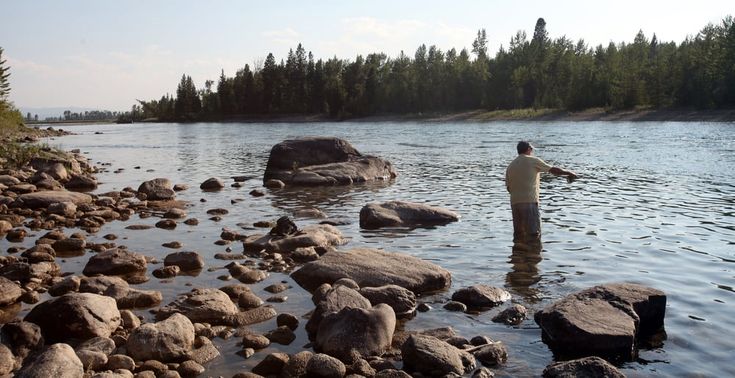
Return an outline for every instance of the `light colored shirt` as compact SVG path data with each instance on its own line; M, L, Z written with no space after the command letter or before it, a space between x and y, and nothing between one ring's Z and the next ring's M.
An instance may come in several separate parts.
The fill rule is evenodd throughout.
M547 172L553 167L537 157L521 154L509 164L506 173L506 186L511 198L511 204L524 203L539 203L540 174L542 172Z

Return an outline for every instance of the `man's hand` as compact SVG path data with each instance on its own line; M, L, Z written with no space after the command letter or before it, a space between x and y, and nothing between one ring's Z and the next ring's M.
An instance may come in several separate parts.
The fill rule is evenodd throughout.
M567 179L568 183L571 183L578 179L578 177L575 173L571 172L569 172L567 176Z

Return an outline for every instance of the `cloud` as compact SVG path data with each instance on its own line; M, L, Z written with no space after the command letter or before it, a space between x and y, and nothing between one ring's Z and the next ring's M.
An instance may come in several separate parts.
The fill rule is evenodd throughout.
M388 21L381 20L370 17L358 17L356 18L346 18L342 20L342 24L346 26L346 32L353 35L372 36L385 39L400 37L408 37L426 28L427 25L421 21L408 19L404 20Z
M290 46L294 46L298 44L301 37L301 34L289 27L285 28L285 29L266 31L262 33L263 36L271 39L271 41L275 43L282 44Z

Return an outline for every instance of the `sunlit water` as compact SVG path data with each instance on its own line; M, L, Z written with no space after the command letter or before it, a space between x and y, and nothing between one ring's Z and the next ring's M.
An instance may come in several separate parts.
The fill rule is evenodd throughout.
M506 343L510 361L494 371L501 376L537 376L554 358L541 339L540 330L531 318L516 328L489 321L500 309L473 315L445 311L441 306L457 288L477 284L505 287L531 314L565 295L598 284L617 281L637 282L663 290L668 297L665 325L668 338L660 348L641 351L639 360L620 365L627 376L735 376L733 332L735 237L735 125L718 123L631 123L587 122L565 123L510 122L482 124L460 123L156 124L76 126L66 128L78 134L50 141L66 149L80 148L96 163L109 163L108 171L97 176L102 183L97 193L138 186L142 181L161 176L192 187L177 196L190 202L188 214L201 220L198 226L179 225L175 230L125 231L127 224L154 224L158 219L152 218L110 223L88 240L101 243L108 232L121 236L116 243L161 259L172 251L160 245L176 239L204 256L209 266L218 267L228 263L211 257L226 248L214 245L223 226L249 234L261 231L241 229L237 226L276 218L302 208L319 208L332 218L349 219L352 223L338 228L352 240L343 248L372 247L410 254L433 262L452 272L453 286L446 292L424 299L435 308L402 325L407 330L451 325L466 339L481 334ZM361 152L386 158L394 164L400 176L390 185L271 191L257 199L247 192L259 187L271 146L283 140L306 135L343 137ZM515 142L527 138L537 146L536 154L547 162L576 171L581 178L572 184L550 176L542 178L541 199L544 249L540 255L512 254L510 205L503 181L505 167L515 156ZM461 214L461 222L429 229L378 231L360 231L358 224L359 209L369 202L399 199L446 207ZM309 341L300 326L295 343L284 347L276 344L246 360L236 354L238 338L214 340L223 356L208 364L208 375L226 375L250 368L275 349L293 354ZM139 287L163 291L165 304L191 287L219 287L227 284L217 279L225 270L205 271L196 277L181 276L164 283L154 278ZM252 287L264 299L269 295L261 288L284 279L292 284L286 304L274 304L277 310L302 316L313 308L308 294L285 275L272 273L267 280ZM219 193L203 193L197 186L212 175L225 179L227 187ZM90 255L64 260L63 270L79 274ZM231 212L218 222L208 220L207 209L225 207ZM230 176L253 176L242 188L232 188ZM274 320L251 327L259 332L276 328ZM296 218L297 225L303 226L319 220ZM242 252L242 245L232 244L233 252ZM0 244L4 252L10 244L4 239ZM28 238L23 245L30 246L35 238ZM137 312L150 318L146 309Z

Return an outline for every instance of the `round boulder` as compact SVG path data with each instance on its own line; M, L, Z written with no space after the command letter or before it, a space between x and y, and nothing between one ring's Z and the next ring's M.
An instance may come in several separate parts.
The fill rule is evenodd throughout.
M44 336L47 341L61 341L71 338L85 340L98 336L109 337L120 324L121 320L117 305L114 299L110 297L88 293L71 293L42 303L33 308L26 316L24 320L37 324L42 330Z
M67 344L58 343L50 346L43 352L31 361L26 363L24 367L16 373L15 378L37 378L60 377L83 377L84 373L84 368L82 362L77 356L72 347Z
M146 195L146 199L151 200L170 200L175 197L175 193L172 187L171 181L165 178L157 178L152 180L146 181L141 184L138 189L138 192Z
M200 189L207 191L212 191L221 190L225 186L223 182L219 178L213 177L206 180L202 183L200 185Z
M164 258L164 266L177 266L183 271L190 271L201 270L204 266L204 259L197 252L189 251L187 252L178 252L172 253L168 255Z
M132 331L127 341L126 349L132 358L139 361L153 360L164 361L174 361L188 358L194 344L195 336L195 330L193 324L186 316L179 314L174 314L165 320L155 323L150 323L144 324Z
M315 350L320 351L343 360L348 359L355 350L363 357L381 355L390 347L396 323L395 314L392 308L385 304L379 304L369 309L346 307L336 313L329 314L320 322L315 341Z
M493 307L511 299L511 294L502 289L495 287L484 285L473 285L473 286L462 288L456 291L452 296L452 300L463 303L470 308L480 309Z

